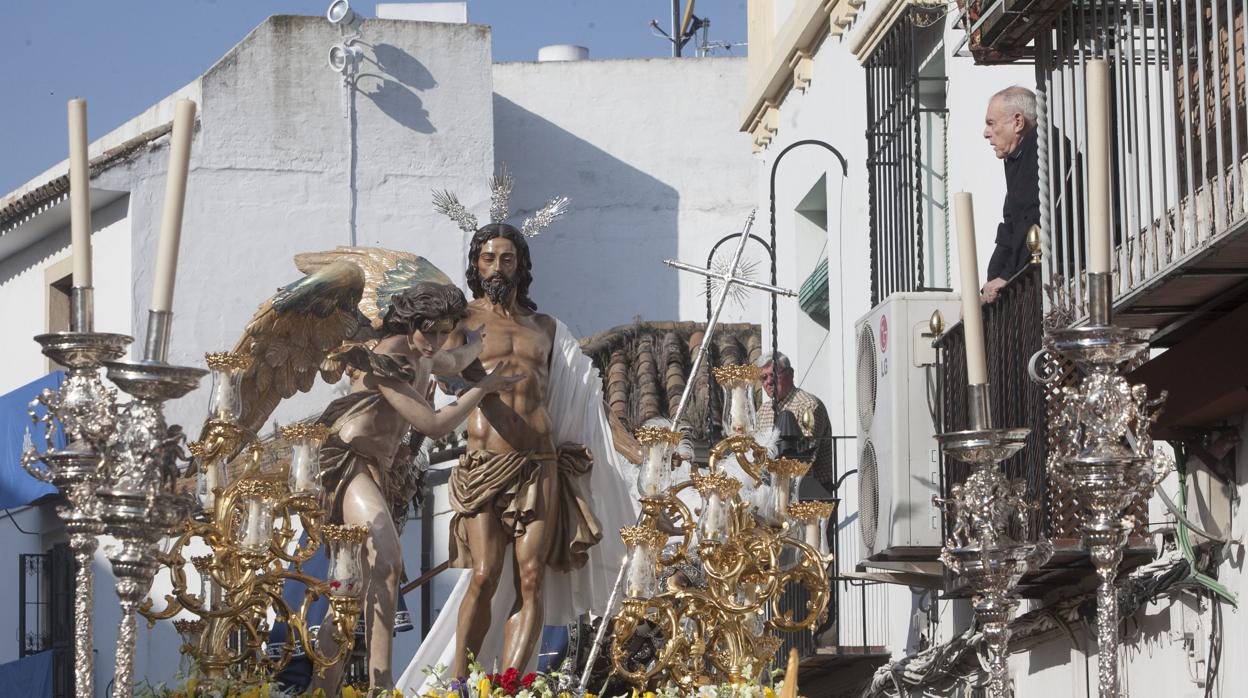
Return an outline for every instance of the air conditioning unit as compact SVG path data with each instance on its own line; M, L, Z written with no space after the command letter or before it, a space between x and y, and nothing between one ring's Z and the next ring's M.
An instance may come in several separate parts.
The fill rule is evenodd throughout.
M939 472L938 446L934 437L936 402L935 352L929 328L930 315L938 309L950 323L959 317L959 295L946 292L912 292L891 295L855 324L857 355L858 477L860 553L861 561L933 560L941 544L941 520L931 498L938 492Z

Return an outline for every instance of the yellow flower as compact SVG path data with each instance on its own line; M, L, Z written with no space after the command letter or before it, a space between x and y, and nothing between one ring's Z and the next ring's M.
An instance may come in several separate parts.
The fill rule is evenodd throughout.
M598 698L595 694L589 693L584 694L584 698ZM561 694L560 698L564 698L571 695L565 692Z
M341 692L341 698L359 698L359 694L354 687L348 685L344 686Z
M775 692L769 687L763 687L764 698L776 698Z
M482 678L479 682L477 687L479 698L485 698L491 694L491 684L488 678Z

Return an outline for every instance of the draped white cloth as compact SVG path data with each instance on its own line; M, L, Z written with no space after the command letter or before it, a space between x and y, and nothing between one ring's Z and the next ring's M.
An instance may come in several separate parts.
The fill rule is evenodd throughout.
M567 574L548 570L544 583L545 625L564 624L586 610L603 613L626 551L617 530L636 522L638 511L635 482L636 468L615 451L604 403L599 372L581 350L576 339L562 322L557 323L546 404L555 428L555 443L574 442L588 446L595 460L585 492L601 524L603 540L589 550L589 560L583 568ZM459 609L471 577L465 573L453 590L421 646L395 686L407 693L424 694L428 680L424 670L439 665L450 666L454 656ZM480 653L483 665L492 670L494 659L501 654L503 627L515 600L511 547L492 604L492 623ZM536 665L536 651L525 671Z

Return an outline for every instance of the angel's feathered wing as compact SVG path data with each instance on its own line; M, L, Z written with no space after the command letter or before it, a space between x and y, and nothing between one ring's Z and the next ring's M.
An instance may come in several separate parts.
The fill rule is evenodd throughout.
M375 338L391 296L420 281L451 283L449 278L426 259L412 254L376 248L342 247L332 251L296 255L295 264L307 276L281 289L258 309L233 351L250 355L254 361L240 380L244 411L239 424L257 433L279 403L297 393L310 390L319 374L328 383L338 382L347 366L342 348Z

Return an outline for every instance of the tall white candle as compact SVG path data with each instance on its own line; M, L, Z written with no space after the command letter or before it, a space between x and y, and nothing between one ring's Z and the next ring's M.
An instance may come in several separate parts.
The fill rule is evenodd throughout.
M171 311L189 164L191 139L196 107L194 102L183 99L176 104L170 143L170 153L157 256L151 309L157 311Z
M979 290L979 281L972 197L969 192L959 192L954 195L955 212L958 236L958 250L960 270L962 315L965 337L968 383L972 385L987 383L985 342Z
M1087 269L1089 273L1109 273L1111 253L1109 201L1110 197L1110 156L1109 151L1110 133L1109 110L1108 69L1106 61L1102 59L1088 60L1086 68L1087 112L1088 139L1087 143L1089 200L1089 245Z
M91 231L89 181L89 162L87 154L87 107L85 99L73 99L68 102L68 129L70 160L69 178L71 213L71 249L73 260L73 287L92 287Z
M731 392L730 415L730 426L733 432L737 434L744 434L748 429L748 425L747 388L742 385L733 387Z

